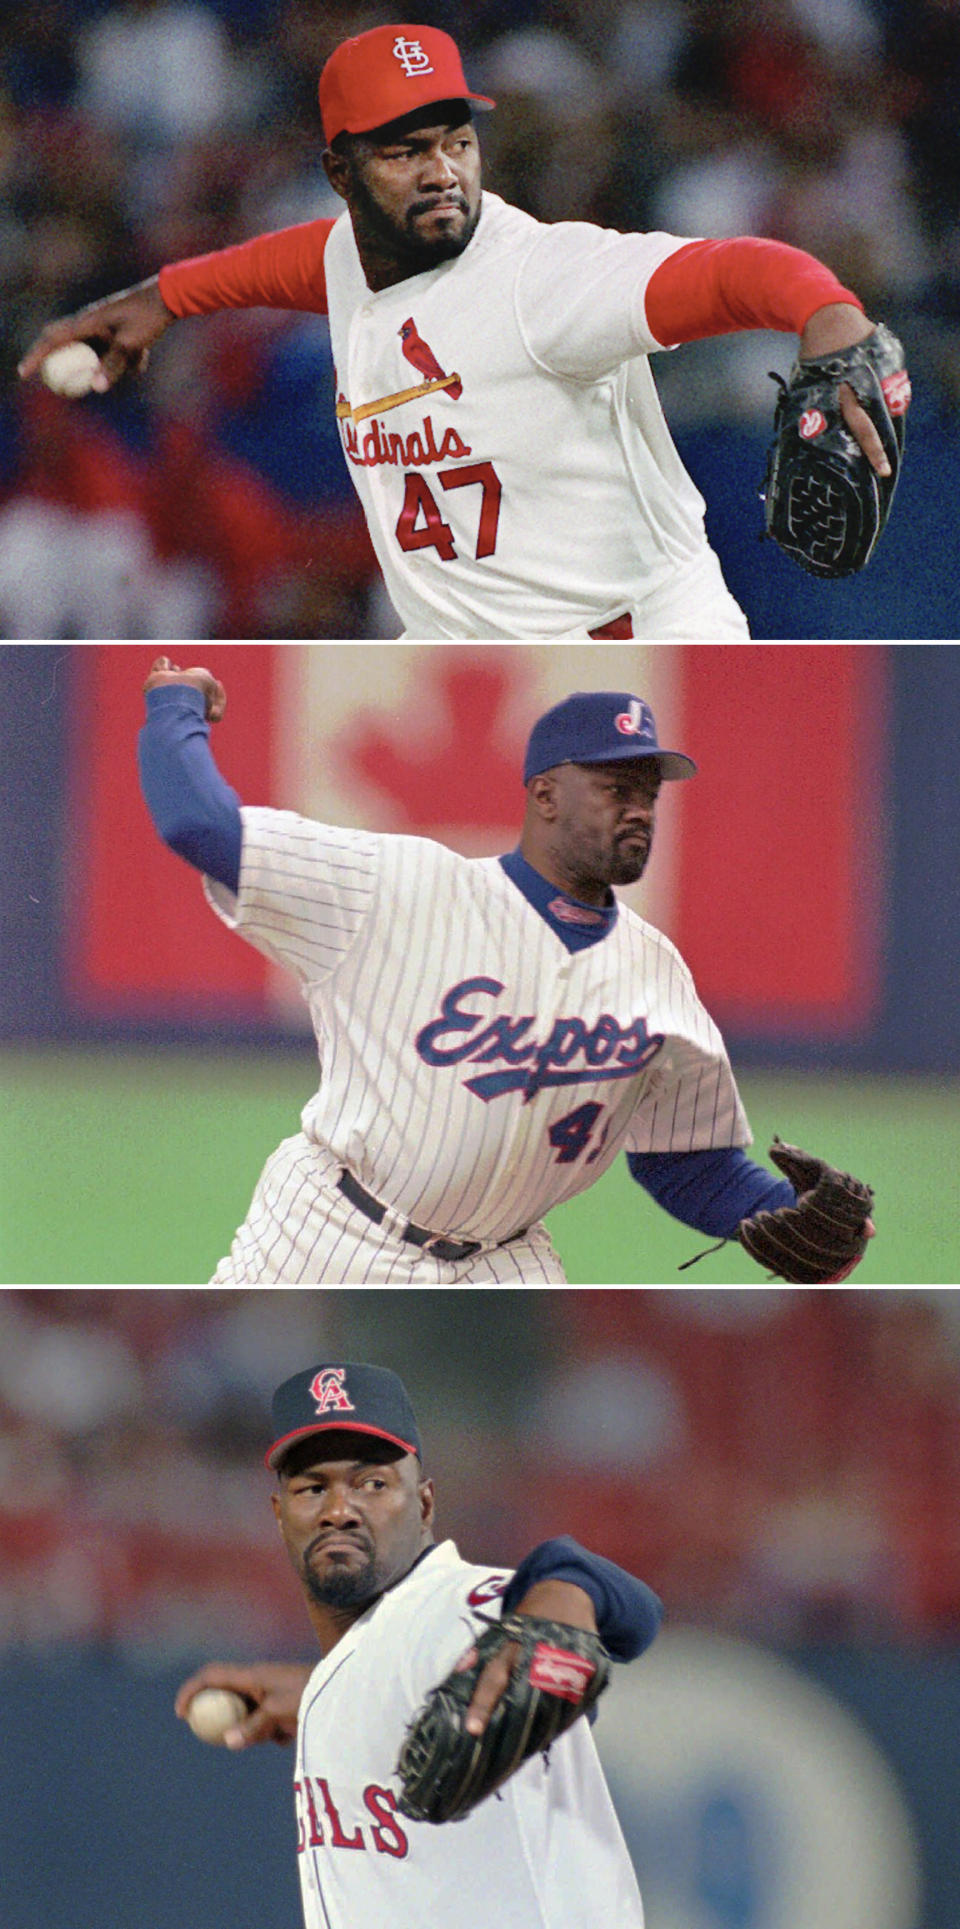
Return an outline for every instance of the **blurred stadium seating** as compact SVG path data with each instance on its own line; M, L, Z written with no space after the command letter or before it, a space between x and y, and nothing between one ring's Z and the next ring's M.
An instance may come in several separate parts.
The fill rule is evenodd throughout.
M680 450L708 498L710 533L758 637L903 637L960 635L957 554L960 525L960 141L957 134L960 22L953 0L602 0L441 0L420 15L460 36L473 79L499 100L483 132L490 185L538 215L694 234L767 233L820 254L906 340L915 389L907 462L890 530L864 578L837 585L818 584L758 543L760 482L773 402L767 371L791 360L787 339L754 332L657 358L657 375ZM0 633L10 636L358 637L396 634L339 450L333 418L329 338L323 320L257 312L174 330L142 383L71 406L8 382L0 402ZM383 6L336 0L40 0L0 22L0 152L3 181L0 359L7 375L42 322L151 273L163 262L334 210L322 170L315 78L339 38L393 17Z
M273 1385L315 1357L374 1354L404 1373L430 1421L428 1463L440 1481L441 1525L486 1560L517 1560L530 1542L566 1528L647 1577L677 1617L795 1644L808 1640L955 1642L960 1632L960 1292L808 1290L769 1289L483 1293L339 1292L7 1291L0 1297L0 1646L80 1641L154 1659L177 1659L212 1641L249 1653L304 1645L303 1607L278 1554L261 1461Z

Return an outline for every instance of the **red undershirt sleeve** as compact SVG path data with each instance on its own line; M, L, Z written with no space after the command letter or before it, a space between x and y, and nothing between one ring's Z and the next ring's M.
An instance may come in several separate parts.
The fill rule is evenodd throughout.
M762 328L800 334L812 314L819 308L835 302L851 303L862 311L863 304L827 267L805 252L775 241L749 237L732 239L691 241L669 256L652 272L645 295L646 318L652 336L665 347L736 331Z
M221 309L263 306L326 314L327 298L323 259L325 247L335 221L329 217L260 236L236 246L170 264L159 270L159 292L166 306L179 318L211 313Z

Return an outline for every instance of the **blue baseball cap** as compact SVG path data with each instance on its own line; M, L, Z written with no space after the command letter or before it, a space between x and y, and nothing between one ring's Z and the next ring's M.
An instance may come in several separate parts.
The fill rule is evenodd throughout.
M534 724L527 746L523 772L525 785L535 776L564 763L593 764L636 758L655 758L664 780L684 780L696 774L697 766L687 755L659 747L653 713L646 701L626 692L576 692L551 708Z
M403 1383L391 1370L364 1363L320 1364L302 1371L283 1383L274 1394L272 1404L274 1439L265 1457L267 1466L274 1470L297 1442L327 1431L351 1432L374 1436L422 1459L420 1439L414 1412Z

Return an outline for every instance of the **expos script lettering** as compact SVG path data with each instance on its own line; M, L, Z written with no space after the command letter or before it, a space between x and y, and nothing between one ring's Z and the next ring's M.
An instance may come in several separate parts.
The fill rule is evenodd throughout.
M556 1018L546 1039L531 1035L535 1014L518 1017L503 1013L490 1017L487 1011L468 1008L467 999L497 999L506 987L494 978L479 976L458 981L442 998L439 1016L422 1028L414 1041L418 1054L429 1066L442 1067L468 1062L503 1066L465 1080L466 1088L486 1102L507 1092L522 1091L525 1103L544 1087L593 1083L634 1076L650 1062L664 1044L664 1034L648 1034L646 1019L638 1015L622 1025L612 1014L604 1013L590 1026L580 1015Z

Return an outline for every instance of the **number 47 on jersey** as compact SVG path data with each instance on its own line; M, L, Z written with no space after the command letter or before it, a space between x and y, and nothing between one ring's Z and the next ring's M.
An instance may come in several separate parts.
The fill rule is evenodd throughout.
M444 519L437 501L425 477L416 471L406 473L404 500L396 527L396 535L401 548L406 552L434 547L443 561L454 561L458 555L451 527ZM496 547L501 497L501 485L491 462L482 462L438 472L435 479L445 491L474 487L480 490L479 518L474 556L478 560L493 554Z

